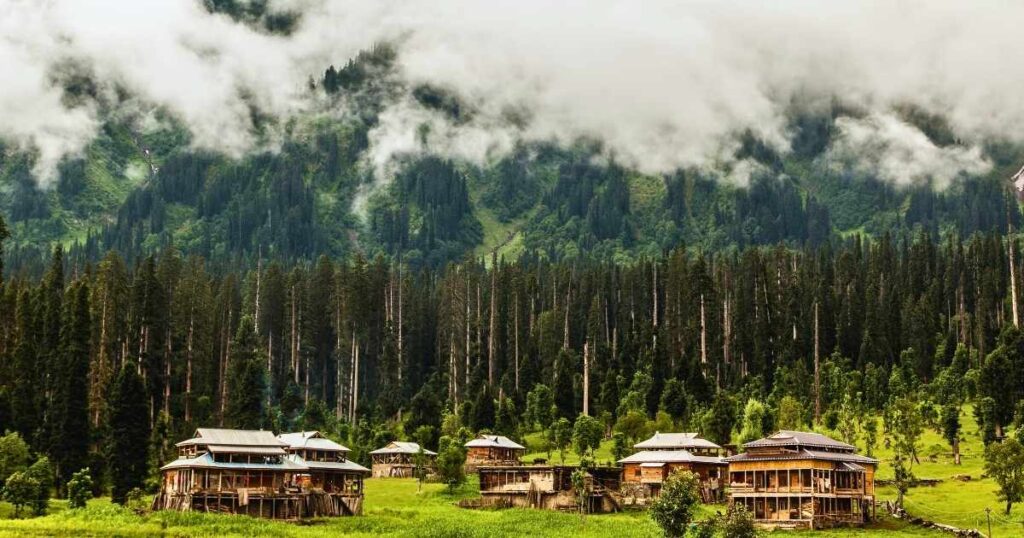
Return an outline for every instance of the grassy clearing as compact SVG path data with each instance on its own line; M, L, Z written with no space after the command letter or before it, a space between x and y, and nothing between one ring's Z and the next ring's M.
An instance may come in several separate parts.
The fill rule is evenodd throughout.
M259 520L242 516L160 512L141 516L111 504L108 499L95 499L86 510L67 510L63 501L53 501L48 517L13 520L10 505L0 502L0 536L157 536L206 537L263 536L284 537L371 536L422 537L569 536L629 538L661 536L659 531L644 511L590 516L583 520L574 514L523 509L501 510L469 510L456 507L458 499L476 497L477 485L473 479L452 496L440 484L425 484L421 493L414 479L370 479L366 485L365 513L362 517L323 519L299 524ZM943 479L937 486L912 488L905 501L910 513L943 523L986 530L984 508L993 508L992 528L994 537L1024 537L1024 507L1017 506L1007 518L995 496L996 486L990 479L982 479L983 451L972 416L966 409L962 420L965 427L961 466L953 465L949 449L936 432L926 432L921 443L921 462L913 467L917 477ZM868 528L795 533L815 538L858 537L866 538L901 537L938 537L947 535L910 526L884 517ZM881 446L875 453L883 462L878 474L881 479L891 478L891 451ZM531 452L526 458L546 457L540 435L534 434L525 439ZM604 443L596 456L600 462L611 461L610 443ZM880 499L896 498L892 487L878 487ZM722 505L701 508L703 517L725 509ZM962 474L972 476L969 482L953 481L952 476ZM578 461L576 455L566 452L566 463ZM560 461L554 452L550 461ZM774 535L791 535L780 531Z

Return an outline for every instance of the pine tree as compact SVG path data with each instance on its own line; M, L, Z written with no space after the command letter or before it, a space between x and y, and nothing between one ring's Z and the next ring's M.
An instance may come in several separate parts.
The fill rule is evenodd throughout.
M73 473L85 467L87 463L90 435L88 411L88 386L90 334L89 288L84 284L76 284L71 288L68 312L62 327L59 369L54 373L56 380L50 406L54 417L50 454L55 466L57 492L63 492L63 487Z
M37 360L38 355L36 341L40 328L37 322L35 302L27 289L19 297L16 316L18 340L13 359L11 397L12 427L31 445L37 448L37 433L42 420L39 393L41 373Z
M150 431L146 393L142 378L138 375L135 365L126 364L122 368L114 382L110 398L110 405L108 454L111 462L110 468L112 481L111 496L113 502L123 505L126 501L126 495L131 489L143 486L148 473L148 451Z
M225 414L225 423L228 427L240 429L261 429L265 416L264 408L266 384L265 363L263 347L256 338L252 318L246 315L239 325L232 347L232 358L228 375L228 393Z

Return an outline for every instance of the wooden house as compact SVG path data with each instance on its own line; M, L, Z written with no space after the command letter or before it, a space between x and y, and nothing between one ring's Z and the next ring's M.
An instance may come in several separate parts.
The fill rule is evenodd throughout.
M186 511L194 510L243 514L261 517L291 519L320 516L356 515L362 512L363 480L369 470L346 459L347 449L322 437L316 432L305 432L277 437L267 431L198 428L193 438L178 443L179 458L161 468L161 487L153 502L153 508Z
M572 480L573 473L577 470L578 466L530 465L482 466L476 468L480 478L481 506L536 508L554 510L579 510L578 499ZM616 467L592 467L587 469L584 479L584 492L583 499L585 511L593 513L611 512L621 510L616 496L620 483L621 470Z
M526 453L525 447L503 436L497 435L483 435L464 444L467 449L466 472L475 472L478 467L485 466L519 466L521 457Z
M623 469L622 481L625 488L631 491L635 497L650 498L659 496L663 482L674 472L684 470L692 472L700 478L702 498L706 503L722 501L724 491L724 475L728 465L720 455L722 450L720 446L693 433L656 433L652 437L633 446L640 451L618 461Z
M376 478L387 478L391 477L402 478L414 477L417 466L417 459L421 450L419 443L394 441L384 447L371 452L372 464L372 476ZM435 466L436 452L424 449L423 453L425 472L432 472Z
M773 435L744 445L745 452L725 459L729 462L729 502L744 504L759 524L783 527L806 527L814 528L863 524L874 515L874 475L878 460L855 454L855 447L820 434L794 431L781 431Z

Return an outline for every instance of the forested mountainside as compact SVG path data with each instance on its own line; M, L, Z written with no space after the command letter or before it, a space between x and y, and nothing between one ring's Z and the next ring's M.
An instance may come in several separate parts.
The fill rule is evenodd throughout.
M937 409L973 400L988 441L1024 414L1024 335L1018 330L1019 246L996 234L941 240L923 233L802 248L750 247L717 255L682 249L627 265L596 261L553 262L525 256L516 262L468 263L416 269L378 257L290 265L272 261L243 272L212 272L204 258L167 249L129 264L112 252L97 264L69 263L58 246L42 279L6 278L0 288L0 422L54 460L59 483L86 464L103 477L113 436L135 435L150 446L153 467L173 457L173 443L198 426L322 430L352 446L354 460L365 462L368 450L414 433L430 445L461 427L521 437L562 417L574 418L586 405L607 427L634 439L649 429L699 431L718 443L727 443L753 399L763 414L756 436L773 429L777 420L795 429L813 420L848 439L874 428L864 421L912 394L925 420L935 421ZM127 435L115 406L146 409L145 427Z
M754 164L745 185L726 178L736 170L684 169L665 175L643 174L608 157L599 141L519 143L510 153L485 164L437 156L428 145L403 156L386 173L369 163L370 135L385 104L404 98L455 123L473 116L473 108L445 88L404 83L391 76L396 52L385 44L365 51L338 70L332 66L310 82L308 90L338 111L289 121L283 136L264 151L237 158L191 149L191 134L172 116L159 111L142 121L111 113L100 133L82 155L62 160L53 187L40 189L33 176L34 153L0 146L0 209L13 233L7 251L9 269L43 273L52 241L65 244L68 259L97 261L112 248L132 263L172 245L183 253L201 255L217 267L252 268L259 258L312 261L322 253L338 260L353 255L400 257L410 268L434 267L495 251L509 260L526 253L551 260L596 259L630 262L688 244L709 252L739 247L782 243L797 248L855 234L897 233L919 227L932 234L1001 231L1020 217L1008 194L1007 179L1024 155L1018 146L992 143L984 148L992 170L980 176L962 175L941 191L930 180L903 187L880 179L876 173L829 151L840 118L858 117L859 111L837 104L811 112L794 105L790 119L790 151L782 155L750 133L743 134L730 162ZM899 113L940 148L959 144L942 119L908 107ZM210 2L208 7L257 25L266 20L265 12L249 14L231 2ZM67 81L68 98L88 99L93 89L85 76ZM252 108L254 131L277 121Z

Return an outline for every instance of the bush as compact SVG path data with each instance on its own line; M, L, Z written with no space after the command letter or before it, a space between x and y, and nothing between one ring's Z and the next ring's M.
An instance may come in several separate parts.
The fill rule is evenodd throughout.
M466 453L456 440L444 435L439 442L439 453L436 459L437 474L441 482L447 484L449 488L449 492L453 492L459 486L464 483L465 479L464 465L466 458Z
M0 486L12 473L23 471L27 468L29 459L29 448L27 444L17 432L10 432L0 438Z
M699 485L699 478L693 473L688 471L674 472L665 482L662 488L661 494L652 505L650 510L652 519L661 527L667 537L683 537L693 518L694 512L700 502Z
M26 472L16 472L9 476L3 489L3 498L14 506L14 517L20 516L22 507L32 502L37 496L40 485L38 481L32 477Z
M92 496L93 482L88 467L86 467L73 474L67 485L68 493L68 502L69 508L84 508L87 502Z
M29 477L36 481L38 485L34 497L30 503L35 515L41 515L45 514L48 507L50 492L53 486L52 480L53 474L53 470L48 458L44 456L39 458L26 472Z
M737 504L732 507L727 514L722 525L722 532L724 537L731 538L756 538L759 534L754 521L753 515L747 510L745 506Z
M125 506L135 512L140 513L144 512L146 508L145 497L145 492L140 488L133 488L127 492Z

